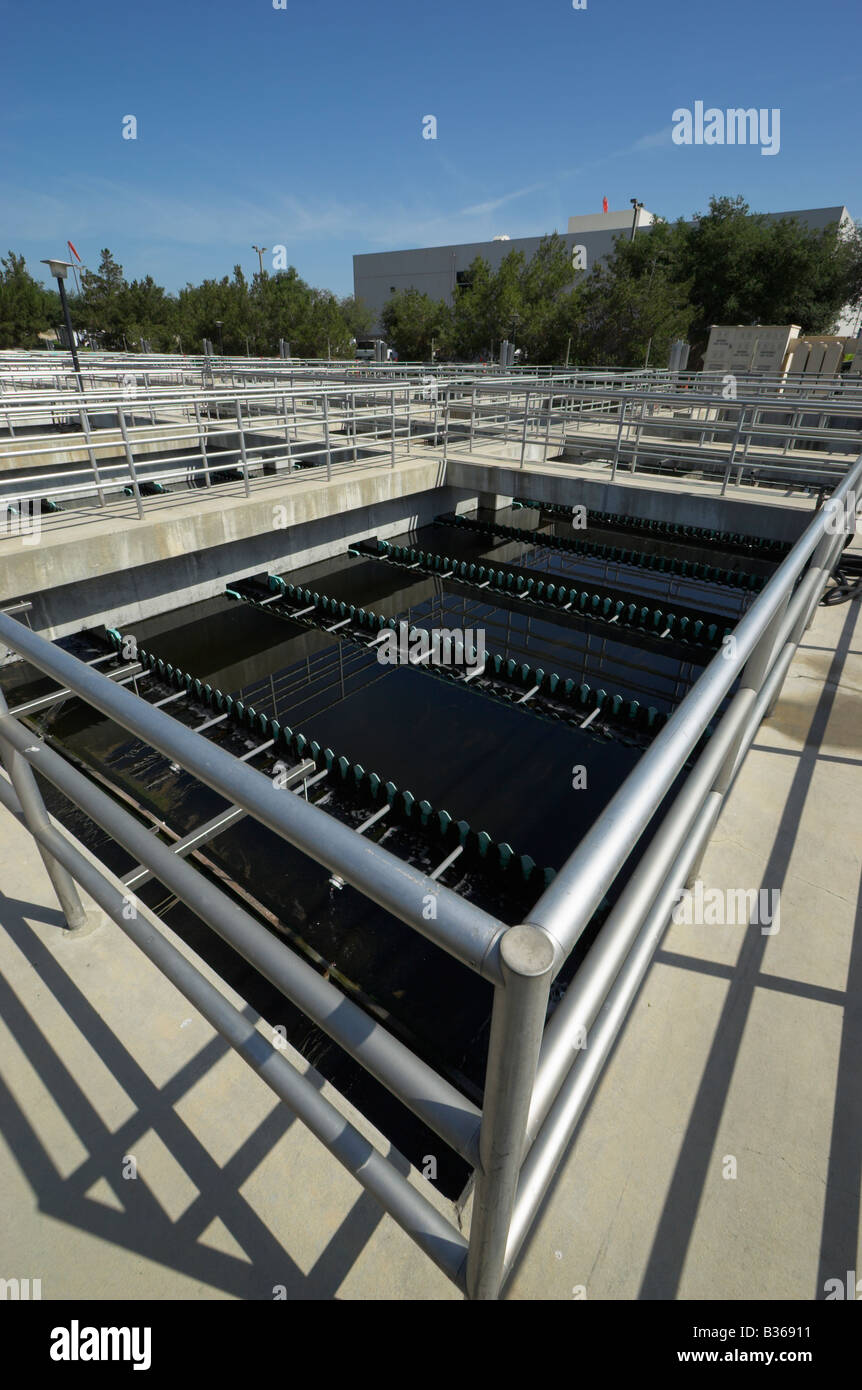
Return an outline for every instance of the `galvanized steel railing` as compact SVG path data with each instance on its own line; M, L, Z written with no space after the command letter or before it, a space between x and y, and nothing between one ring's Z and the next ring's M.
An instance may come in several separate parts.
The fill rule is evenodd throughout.
M0 695L0 750L10 780L0 780L0 801L23 819L36 841L71 928L83 919L76 881L206 1017L459 1288L475 1299L498 1298L661 938L680 887L692 877L724 799L760 724L776 701L789 664L845 543L847 527L830 520L844 508L852 522L862 474L861 456L801 536L734 631L734 641L715 656L529 915L530 923L509 927L247 765L1 613L0 636L11 649L304 852L495 986L482 1111L189 865L16 719ZM85 811L467 1161L476 1170L469 1241L422 1192L424 1178L409 1182L292 1065L249 1024L149 922L124 912L129 897L48 819L33 773L33 767ZM551 984L639 841L726 695L736 686L730 702L557 1008L546 1022ZM436 918L422 911L429 894L435 900Z
M0 426L5 418L7 437L0 436L0 508L36 504L45 498L64 508L100 505L124 489L133 497L139 519L165 489L219 485L230 491L229 469L246 495L278 473L278 483L300 480L308 462L326 469L326 480L361 463L395 466L425 443L441 444L445 463L454 449L482 450L483 463L507 462L515 449L521 469L529 457L546 466L571 453L608 467L613 481L620 469L655 468L699 471L722 491L747 479L800 487L832 485L842 477L862 435L862 385L843 383L832 391L739 382L730 400L708 378L561 376L545 379L507 376L455 381L438 374L392 381L305 383L292 373L282 382L276 372L261 381L219 386L97 384L92 390L58 391L50 386L0 397Z

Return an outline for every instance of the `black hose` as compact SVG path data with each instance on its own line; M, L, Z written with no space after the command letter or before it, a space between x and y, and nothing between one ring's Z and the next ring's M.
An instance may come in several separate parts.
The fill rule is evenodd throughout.
M850 556L844 553L833 575L834 585L825 592L821 600L822 605L832 606L856 599L862 599L862 555L856 554Z

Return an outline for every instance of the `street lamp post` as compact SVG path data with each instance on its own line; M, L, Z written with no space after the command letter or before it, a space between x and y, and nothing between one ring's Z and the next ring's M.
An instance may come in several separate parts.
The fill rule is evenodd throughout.
M633 207L633 219L630 239L632 242L635 238L638 225L638 218L639 210L645 206L634 197L629 200Z
M258 253L259 259L260 274L262 279L264 271L263 270L262 257L268 248L264 247L260 247L255 244L252 244L252 249Z
M215 325L218 329L219 333L220 351L220 355L224 355L223 342L222 329L223 325L223 321L215 321Z
M51 275L57 280L67 335L75 372L78 380L79 389L83 392L83 385L81 371L69 309L64 287L64 282L69 266L75 263L51 259L43 259L42 263L49 265Z

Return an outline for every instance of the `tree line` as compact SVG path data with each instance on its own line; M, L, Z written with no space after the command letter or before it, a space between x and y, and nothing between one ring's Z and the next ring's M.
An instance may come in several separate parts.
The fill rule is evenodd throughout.
M481 255L459 279L452 304L410 288L391 295L381 314L387 340L404 361L495 359L504 338L514 342L526 361L626 368L666 362L671 343L680 337L692 343L691 367L700 365L712 323L798 323L804 333L830 332L844 306L862 304L862 237L858 228L840 234L837 224L818 232L791 218L772 220L754 215L741 197L710 200L709 212L690 221L657 221L631 241L626 234L616 238L614 253L585 272L575 268L563 237L546 236L530 261L513 249L495 271ZM293 267L277 273L256 273L249 282L238 264L232 278L208 279L170 295L149 276L129 283L109 250L104 249L97 271L82 271L80 294L67 281L73 325L99 347L135 350L144 342L156 351L200 353L204 337L228 354L276 355L282 337L300 357L351 357L353 339L373 334L373 315L364 303L309 286ZM23 258L10 251L0 262L0 347L38 347L41 333L61 325L60 297L30 276Z
M231 278L207 279L198 285L188 284L175 295L167 293L151 276L129 282L109 249L102 250L97 271L82 270L79 294L70 278L65 282L73 328L100 349L137 351L144 342L155 352L200 354L205 337L226 354L278 355L280 338L288 340L294 357L351 357L351 341L370 332L373 315L360 303L308 285L293 267L276 274L256 273L250 282L237 264ZM38 334L58 329L63 321L58 292L44 288L27 270L23 257L11 252L0 262L0 348L34 348L44 344Z
M574 268L565 240L557 234L545 238L531 261L513 249L495 272L482 256L477 257L456 287L452 304L410 288L390 296L382 313L388 338L404 359L430 360L432 349L438 358L496 358L503 340L513 341L528 361L628 368L651 362L665 366L672 341L683 338L691 344L690 367L701 364L712 324L799 324L804 333L831 332L845 306L862 305L862 239L858 226L840 234L837 224L815 231L793 218L771 219L752 214L742 197L711 198L708 214L671 223L660 219L630 240L627 234L617 237L613 253L584 272Z

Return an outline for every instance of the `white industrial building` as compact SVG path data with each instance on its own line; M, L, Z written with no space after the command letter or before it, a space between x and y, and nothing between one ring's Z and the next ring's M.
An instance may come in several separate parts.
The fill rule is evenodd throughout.
M378 328L383 307L393 293L415 287L435 300L453 301L457 285L463 283L470 265L480 255L496 270L509 251L521 251L529 261L535 253L545 235L511 239L502 235L487 241L423 248L354 254L354 293L372 309ZM633 209L569 217L567 231L561 234L568 247L575 269L590 270L595 262L612 254L616 237L630 235L633 227ZM846 206L822 208L767 214L769 218L794 217L812 229L821 229L836 221L842 227L853 226ZM859 330L858 314L845 314L836 331L853 335ZM647 228L656 218L646 208L637 209L637 229Z

